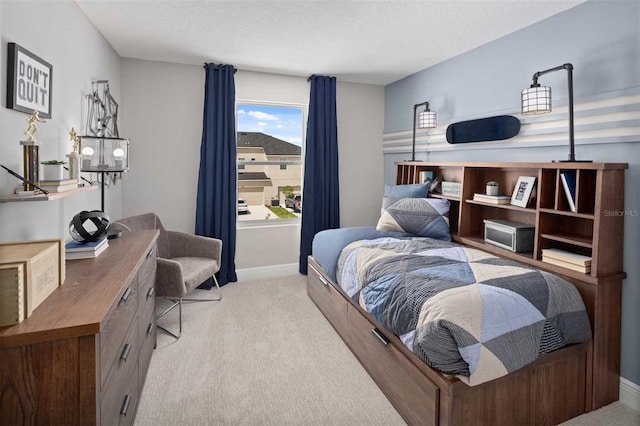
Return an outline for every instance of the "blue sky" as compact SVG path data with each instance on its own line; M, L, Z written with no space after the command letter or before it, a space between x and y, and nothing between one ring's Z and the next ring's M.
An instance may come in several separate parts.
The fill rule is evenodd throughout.
M303 137L302 130L302 108L292 107L269 106L245 103L241 104L237 104L237 131L257 132L261 132L291 143L296 145L301 146Z

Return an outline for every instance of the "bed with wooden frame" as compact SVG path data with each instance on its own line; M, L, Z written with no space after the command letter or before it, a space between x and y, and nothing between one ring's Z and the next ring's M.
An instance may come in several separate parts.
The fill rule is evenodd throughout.
M428 171L448 181L461 183L460 195L434 195L451 200L450 223L453 241L553 273L572 283L578 289L588 313L592 331L592 341L565 347L545 355L531 364L500 378L473 387L432 369L406 347L398 337L383 327L344 292L311 256L307 282L308 294L408 424L441 425L505 425L556 424L616 401L619 395L621 296L622 282L626 276L622 269L623 215L614 214L624 210L624 174L627 164L593 163L447 163L397 162L397 184L418 183L421 172ZM517 221L535 226L534 249L529 253L516 253L484 243L482 221L487 218ZM473 200L473 194L483 192L486 181L497 181L510 194L520 176L534 176L537 184L531 203L526 207L495 205ZM542 262L542 249L558 248L592 256L591 271L587 274ZM576 178L576 211L571 211L562 186L561 173L572 172Z

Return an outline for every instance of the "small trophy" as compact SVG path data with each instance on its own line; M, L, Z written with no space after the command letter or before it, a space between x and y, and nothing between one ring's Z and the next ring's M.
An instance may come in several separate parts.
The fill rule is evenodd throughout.
M39 181L39 157L38 150L39 146L36 138L37 126L37 122L46 122L39 118L39 111L35 111L27 118L28 126L24 133L26 136L26 140L19 142L23 147L23 165L24 177L26 180L24 183L24 191L34 191L37 189L33 184L35 182L36 186Z
M80 139L73 127L69 133L71 141L73 145L72 152L66 155L69 160L69 178L78 181L80 180L80 166L81 156L79 152L79 147Z

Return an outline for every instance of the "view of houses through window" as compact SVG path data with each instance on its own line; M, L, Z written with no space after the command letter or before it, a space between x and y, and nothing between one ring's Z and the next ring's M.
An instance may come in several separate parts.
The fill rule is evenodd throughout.
M247 103L238 103L236 108L237 126L238 201L238 220L242 222L260 220L295 219L300 217L302 209L302 168L303 106Z

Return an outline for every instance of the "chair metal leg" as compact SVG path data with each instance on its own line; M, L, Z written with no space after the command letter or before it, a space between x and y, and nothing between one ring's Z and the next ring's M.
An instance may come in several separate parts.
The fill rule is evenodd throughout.
M162 326L161 326L156 323L157 328L163 331L177 339L179 339L182 331L182 303L209 302L216 302L222 300L222 293L215 275L213 275L213 279L217 289L218 293L218 297L211 299L201 299L179 298L178 299L165 297L173 302L173 304L163 312L156 316L156 321L164 316L172 310L177 306L179 311L179 330L178 335Z
M174 303L163 312L156 316L156 327L177 339L179 339L182 331L182 298L177 299L167 298L166 299L170 300ZM158 324L157 321L175 308L177 305L179 313L179 330L178 334L177 334Z

